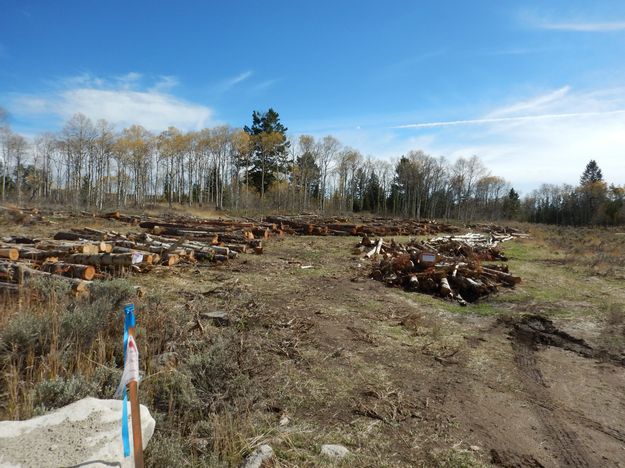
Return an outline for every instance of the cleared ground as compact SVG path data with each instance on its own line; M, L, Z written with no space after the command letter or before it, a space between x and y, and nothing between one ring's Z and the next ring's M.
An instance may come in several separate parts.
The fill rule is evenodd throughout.
M556 246L551 230L531 228L532 239L504 243L511 271L523 277L523 284L468 307L389 287L368 278L370 261L351 254L356 237L290 237L266 241L264 255L245 255L223 267L179 266L129 278L130 283L144 285L149 291L139 315L144 324L138 339L146 372L142 387L142 399L157 415L157 432L147 455L154 465L183 463L208 466L238 463L257 443L270 443L277 454L273 466L315 466L332 464L318 455L323 443L344 444L352 453L342 466L625 466L625 378L623 354L625 347L625 289L618 265L624 237L613 231L587 231L598 243L593 249L615 251L601 261L605 276L598 276L592 257L574 252L588 240L583 236ZM204 312L225 311L231 324L218 327L202 317ZM119 357L101 353L102 365ZM556 240L574 235L568 230ZM540 319L534 315L550 318L553 324ZM84 353L98 361L97 353Z

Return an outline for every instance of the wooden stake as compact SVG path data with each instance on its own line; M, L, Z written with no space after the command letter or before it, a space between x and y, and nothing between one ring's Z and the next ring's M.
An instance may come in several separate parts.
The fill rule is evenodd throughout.
M133 451L135 464L135 468L143 468L144 466L143 448L140 409L138 398L138 385L137 381L133 380L128 383L129 398L131 409L131 416L133 439ZM129 335L134 337L135 331L135 327L129 327L128 331Z

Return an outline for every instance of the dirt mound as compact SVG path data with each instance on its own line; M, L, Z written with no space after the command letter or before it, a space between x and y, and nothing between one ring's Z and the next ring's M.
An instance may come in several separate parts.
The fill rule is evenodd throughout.
M582 339L574 337L556 327L551 320L539 315L532 314L524 316L512 323L512 329L509 334L512 339L527 346L530 345L535 349L540 345L552 346L564 349L575 353L586 358L602 360L617 365L625 366L625 359L621 356L610 353L600 349L595 349Z
M491 461L494 465L505 468L545 468L545 466L530 455L517 454L510 451L498 451L492 448L491 453Z
M557 328L552 321L544 317L537 315L529 315L521 318L512 325L512 330L510 334L514 339L522 341L527 344L531 343L559 347L571 351L588 358L594 357L594 350L582 339L576 338Z

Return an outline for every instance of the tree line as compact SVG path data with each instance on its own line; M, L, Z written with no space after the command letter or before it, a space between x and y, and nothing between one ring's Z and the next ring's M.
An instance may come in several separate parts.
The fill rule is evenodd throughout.
M625 223L625 185L621 186L609 184L604 180L602 172L595 160L591 160L582 173L578 187L566 184L560 185L545 184L527 196L523 202L523 211L525 218L529 221L543 223L567 225L616 225Z
M623 221L623 188L606 185L596 174L576 188L544 186L522 201L509 182L491 173L477 156L450 161L441 156L437 158L420 151L411 151L394 161L376 159L344 145L331 134L320 139L309 135L290 137L277 112L271 109L264 112L253 111L251 124L242 128L223 126L185 132L172 127L155 134L137 124L117 131L113 124L104 120L94 121L79 113L68 120L59 132L42 134L29 141L11 130L6 114L0 111L1 199L24 203L49 203L101 209L134 207L141 208L160 203L205 206L221 209L250 210L312 211L337 213L366 212L400 216L457 219L524 219L540 222L576 224Z

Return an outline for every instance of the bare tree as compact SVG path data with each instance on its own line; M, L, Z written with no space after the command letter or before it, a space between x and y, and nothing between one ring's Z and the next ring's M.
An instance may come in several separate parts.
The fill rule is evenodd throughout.
M340 149L341 145L339 141L335 137L328 135L323 138L319 145L317 153L318 163L320 168L321 174L320 199L320 208L322 212L325 207L325 201L327 193L327 181L331 166L337 155Z
M25 138L18 134L12 134L9 138L9 151L12 155L15 161L15 173L16 185L17 201L18 205L21 204L22 198L22 187L24 171L24 164L28 147L28 144Z

